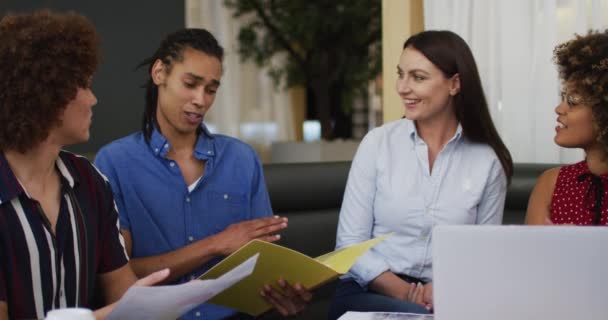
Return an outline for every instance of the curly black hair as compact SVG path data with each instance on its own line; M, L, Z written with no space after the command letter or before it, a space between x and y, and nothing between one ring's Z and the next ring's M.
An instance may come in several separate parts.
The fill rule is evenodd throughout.
M60 13L43 10L27 14L7 14L0 22L0 87L0 151L15 150L23 153L45 140L53 127L59 125L59 117L69 102L76 97L78 88L89 88L90 80L98 65L100 59L98 35L92 23L85 17L74 12Z
M574 39L556 46L554 50L554 60L558 67L560 77L563 82L568 84L576 93L581 96L585 104L591 107L593 116L598 133L597 140L603 147L605 153L608 154L608 29L602 32L598 31L590 31L584 36L576 35Z

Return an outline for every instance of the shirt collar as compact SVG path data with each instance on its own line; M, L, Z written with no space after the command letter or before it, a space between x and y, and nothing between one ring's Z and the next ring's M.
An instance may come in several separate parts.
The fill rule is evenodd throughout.
M79 184L78 176L72 172L73 169L68 167L65 165L65 161L70 161L67 156L67 153L62 151L63 152L60 152L59 156L56 161L56 166L61 174L62 177L70 188L74 188L75 186ZM65 156L65 160L63 159Z
M201 129L194 149L195 158L200 159L207 159L213 157L216 153L214 139L215 141L215 135L210 132L204 123L201 123L200 128ZM164 158L170 149L170 143L155 126L151 136L151 137L149 146L154 154Z
M27 192L10 167L8 162L3 153L0 153L0 204L11 200L23 193L30 197ZM65 164L65 159L61 159L65 152L61 151L56 161L55 167L58 169L61 177L61 185L67 185L72 188L79 183L77 177Z
M424 143L424 142L420 137L417 131L414 121L408 120L407 121L407 128L406 128L408 135L414 144L420 143ZM459 141L462 136L463 129L460 123L458 123L457 129L454 135L448 142L449 143L453 141Z

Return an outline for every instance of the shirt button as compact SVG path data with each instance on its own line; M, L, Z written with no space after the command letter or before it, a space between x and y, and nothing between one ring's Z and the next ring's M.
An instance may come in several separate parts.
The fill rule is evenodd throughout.
M169 146L170 145L166 144L165 143L164 148L168 148Z
M188 236L188 240L191 241L195 240L194 239L194 237L192 236Z
M191 202L190 197L186 197L186 202L190 202L190 200Z
M195 312L196 317L200 317L201 315L201 313L197 311L196 314Z
M224 194L224 197L223 195L224 199L228 199L229 198L228 194Z
M174 162L170 162L170 166L173 167L175 166L175 163Z
M213 151L209 150L208 149L207 154L212 154L212 152Z

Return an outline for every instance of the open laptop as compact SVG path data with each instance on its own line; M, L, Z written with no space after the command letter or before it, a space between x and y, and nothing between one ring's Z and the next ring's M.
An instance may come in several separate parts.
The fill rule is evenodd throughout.
M437 226L433 232L433 269L435 320L543 320L608 319L608 227L545 226L541 227L521 226Z

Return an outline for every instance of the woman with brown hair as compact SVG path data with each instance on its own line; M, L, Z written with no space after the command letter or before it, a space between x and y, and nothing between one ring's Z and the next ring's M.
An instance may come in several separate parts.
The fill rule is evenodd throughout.
M340 215L337 239L337 249L385 234L394 233L361 257L339 285L330 312L330 319L335 319L347 311L374 311L426 313L432 310L432 274L431 231L434 226L448 224L501 224L507 185L513 170L510 154L496 131L490 116L473 55L464 40L454 33L447 31L425 31L411 37L405 42L397 68L398 78L395 89L402 99L405 115L404 119L386 124L369 132L360 145L351 167Z

